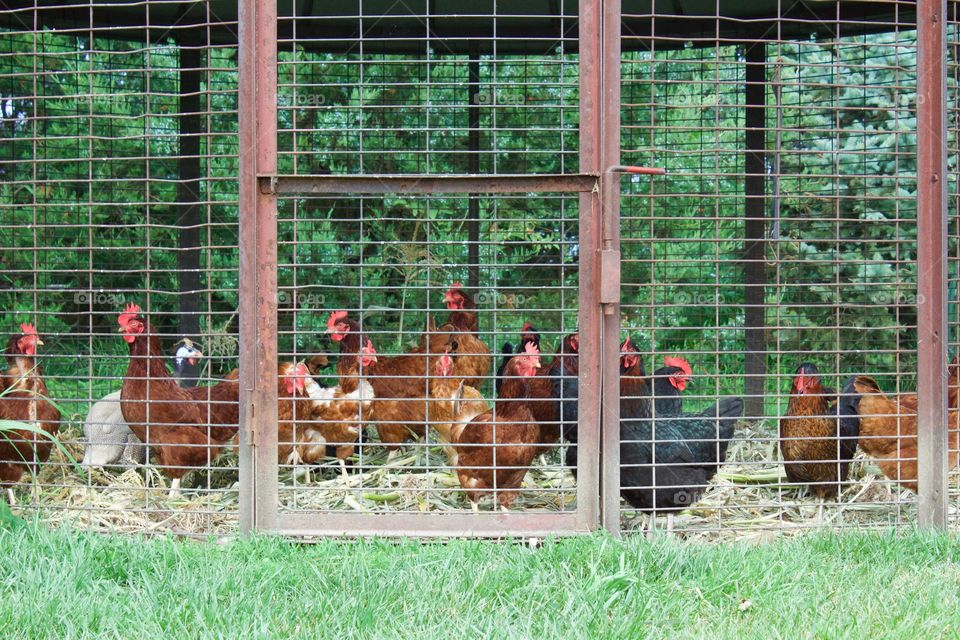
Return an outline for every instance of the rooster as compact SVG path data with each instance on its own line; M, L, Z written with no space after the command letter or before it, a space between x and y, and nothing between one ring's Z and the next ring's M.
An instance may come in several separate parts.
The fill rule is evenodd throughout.
M170 498L177 497L183 475L193 469L207 467L237 431L237 424L210 426L211 408L199 404L193 393L204 392L204 388L184 389L178 386L168 371L158 340L136 304L130 304L118 317L118 324L124 340L129 344L130 360L121 391L121 410L125 421L137 437L152 451L164 474L171 479ZM209 397L221 397L211 391ZM235 388L237 382L230 382Z
M843 483L847 477L849 465L857 449L858 428L854 421L838 419L836 406L830 407L832 396L822 385L817 367L809 363L803 363L798 368L792 384L786 415L780 420L780 448L788 480L793 483L807 483L820 499L836 497L839 487L837 482Z
M9 504L16 504L12 485L18 482L27 468L34 468L48 459L53 442L53 438L58 433L61 419L60 411L47 400L49 395L39 367L35 361L36 349L44 344L32 324L21 324L21 334L12 336L4 353L10 367L2 377L3 391L0 395L0 420L20 422L42 431L45 435L28 430L12 428L0 435L0 484L6 485Z
M378 356L376 362L360 370L373 388L375 396L372 407L376 428L382 442L394 453L400 444L412 436L424 437L427 419L430 376L435 360L449 349L453 352L458 344L455 335L447 332L427 333L424 353L413 353L390 357ZM354 389L348 385L350 378L355 378L357 362L365 348L372 348L371 341L361 334L359 324L344 311L333 311L328 318L327 334L340 345L340 358L337 364L337 371L344 391L349 392Z
M858 429L860 447L867 454L877 459L878 465L886 477L915 492L917 487L917 396L913 394L904 394L893 400L884 395L873 378L866 376L851 376L845 383L840 394L838 413L841 431ZM951 405L948 412L948 469L954 468L958 462L958 438L960 426L960 413Z
M478 502L486 493L493 491L503 510L508 511L537 450L539 430L527 403L530 392L530 381L540 367L539 350L529 343L524 352L513 357L507 367L500 394L493 408L478 415L461 427L456 435L452 434L452 443L456 453L457 474L474 511L478 511ZM454 415L461 415L462 396L458 393L454 398Z

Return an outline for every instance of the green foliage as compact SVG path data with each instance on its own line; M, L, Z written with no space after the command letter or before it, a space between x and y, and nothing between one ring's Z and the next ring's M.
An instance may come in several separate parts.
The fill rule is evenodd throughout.
M0 32L2 55L0 141L3 177L0 181L0 328L35 318L44 334L61 336L51 343L47 374L65 377L55 391L74 398L110 389L123 370L125 347L113 337L115 313L131 300L149 309L158 331L179 335L180 105L179 52L172 42L142 44L57 34ZM768 49L767 160L779 159L779 218L766 247L768 345L771 371L792 371L802 353L831 353L820 369L911 372L915 366L915 211L916 43L910 32L829 41L785 42ZM475 273L484 297L481 330L504 332L491 340L496 350L527 319L545 332L548 351L560 334L574 329L579 256L577 197L478 197L479 264L469 268L469 196L290 198L279 203L280 350L304 355L331 348L321 335L329 309L360 309L388 351L415 341L430 312L440 309L442 289ZM623 54L622 161L668 168L667 179L623 178L623 319L642 351L693 354L695 371L740 376L744 365L744 235L745 57L736 47L689 48ZM538 59L481 58L475 65L477 89L471 94L471 65L465 57L319 53L289 46L279 53L279 173L568 173L578 171L578 64L569 52ZM216 47L203 53L201 164L201 332L219 339L237 334L238 283L236 50ZM214 374L234 367L236 350L224 348ZM471 113L477 114L477 153L468 148ZM92 383L76 380L78 354ZM780 80L780 118L773 90Z

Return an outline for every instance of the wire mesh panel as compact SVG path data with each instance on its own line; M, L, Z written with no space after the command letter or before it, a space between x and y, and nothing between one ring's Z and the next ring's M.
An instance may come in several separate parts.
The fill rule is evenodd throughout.
M503 10L500 2L466 15L435 15L426 7L370 7L358 2L347 13L291 15L280 18L278 56L278 342L277 521L281 530L336 531L342 514L450 514L507 510L526 514L576 513L576 451L561 438L561 389L564 377L577 378L580 193L591 190L596 181L564 177L579 172L578 63L570 31L577 13L547 15ZM365 527L381 533L425 531L429 526L395 518L380 518ZM476 532L472 523L462 519L444 526ZM552 527L536 517L524 521L526 529ZM431 176L460 176L458 184L430 181ZM543 39L523 37L527 23ZM509 531L514 520L501 520L500 530Z
M236 381L207 391L237 364L236 49L210 43L213 29L235 30L205 9L168 21L171 4L138 3L115 8L89 3L62 5L4 10L0 44L0 174L0 305L8 359L1 402L0 479L18 513L95 529L206 534L236 530ZM187 421L196 428L172 457L169 437ZM101 27L107 12L113 22L129 29ZM137 425L129 410L145 412ZM135 401L166 398L167 405ZM155 347L149 374L145 356ZM169 490L181 478L179 494Z
M478 264L469 266L470 245L464 222L471 202L465 196L310 199L281 202L279 323L281 360L312 365L311 377L336 397L322 406L305 402L281 403L280 451L297 450L280 456L281 510L416 512L470 510L472 501L485 511L501 504L515 510L573 510L574 481L560 444L558 404L554 397L561 342L577 330L577 208L569 196L539 195L535 197L483 197ZM529 357L525 346L510 369L497 373L518 348L530 342L539 356ZM493 429L485 434L469 419L488 414ZM296 389L296 377L280 380L282 398ZM536 361L540 368L514 370L523 360ZM484 285L474 288L467 285L472 271ZM298 411L304 418L284 416L288 410ZM309 476L310 466L320 464L320 472Z
M665 526L695 536L761 535L813 527L888 526L916 520L916 456L917 279L916 206L916 34L913 19L891 2L888 19L870 22L870 35L861 35L864 24L787 12L779 22L765 22L762 42L720 16L656 15L649 38L626 39L622 63L623 149L633 164L654 164L668 169L667 179L636 178L623 184L622 216L623 355L621 369L621 475L624 529ZM657 24L714 24L704 38L658 39ZM903 445L890 451L891 437ZM860 412L843 417L852 405Z
M905 2L671 4L596 0L512 3L333 1L325 3L129 2L40 3L11 0L0 15L0 295L8 360L0 387L0 482L19 513L101 529L209 534L256 526L291 533L511 533L589 531L600 522L599 464L606 466L604 522L625 530L666 527L693 537L757 536L822 527L896 526L917 521L924 439L935 444L927 369L937 324L920 291L932 291L934 265L931 198L929 111L918 98L918 21L931 3ZM948 2L949 321L960 322L957 307L957 1ZM621 164L667 169L667 175L620 178ZM947 462L959 456L953 415ZM621 20L621 69L611 63ZM952 376L947 401L952 409L959 382Z

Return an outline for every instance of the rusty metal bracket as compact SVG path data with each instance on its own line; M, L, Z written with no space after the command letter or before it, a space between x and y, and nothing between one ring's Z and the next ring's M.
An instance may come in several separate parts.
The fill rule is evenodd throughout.
M596 188L599 175L588 173L570 174L441 174L436 175L374 174L276 176L260 175L258 179L261 193L283 196L295 195L352 194L384 194L405 193L420 194L443 193L573 193L590 192Z
M278 187L279 177L276 175L262 175L257 178L260 193L264 195L278 195Z
M617 305L620 301L620 270L621 254L618 249L604 249L599 251L600 257L600 285L599 300L601 305Z

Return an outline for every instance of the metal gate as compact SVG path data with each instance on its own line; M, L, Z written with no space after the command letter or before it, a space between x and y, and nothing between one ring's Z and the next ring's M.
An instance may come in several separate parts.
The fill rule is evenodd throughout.
M496 157L481 175L482 154L466 155L468 173L383 171L369 174L362 169L369 149L358 141L355 158L343 161L353 171L317 174L317 163L301 162L301 141L311 134L337 136L297 123L297 108L304 103L318 108L329 99L307 90L324 82L317 74L333 73L332 66L309 56L310 38L329 38L338 21L274 13L272 4L248 0L241 10L241 283L241 344L254 346L242 354L242 432L241 461L242 527L310 535L540 535L592 530L598 524L600 383L601 327L599 310L604 291L615 292L615 283L601 281L602 264L615 268L615 253L605 230L615 229L615 217L601 207L601 190L615 188L616 179L602 169L616 163L616 129L603 121L618 105L602 99L605 82L616 81L614 65L601 66L603 55L616 56L617 31L605 31L600 2L582 2L579 15L561 16L571 24L580 20L577 39L558 29L556 43L525 53L550 65L563 65L580 84L573 113L579 111L579 148L559 173L498 172ZM336 198L347 195L360 224L386 225L385 216L365 218L365 205L380 210L405 197L403 215L419 216L426 228L426 256L405 257L396 264L408 268L444 253L444 241L431 242L431 229L450 227L431 218L431 203L449 202L467 218L477 220L477 210L492 211L481 224L492 240L481 242L477 224L463 241L469 253L452 257L450 283L459 275L478 299L481 327L489 307L496 327L480 333L494 342L519 331L523 315L516 307L523 296L508 288L502 291L479 279L503 267L495 256L485 264L483 254L495 250L500 228L511 224L508 206L541 201L561 216L572 240L560 239L561 251L576 255L575 281L566 283L576 300L577 327L560 322L555 341L576 330L583 346L579 358L579 437L576 470L575 506L561 496L559 510L522 509L506 514L430 508L401 506L402 484L372 487L376 492L346 488L340 505L317 507L308 487L300 486L278 458L278 362L315 355L299 345L313 332L321 332L334 296L303 283L303 278L324 268L342 273L346 289L351 266L322 256L298 257L296 247L309 238L306 226L325 223L336 226L336 216L316 213L337 208ZM456 65L468 70L469 104L460 111L469 117L470 136L479 135L479 109L508 118L500 109L517 106L516 100L502 105L508 89L529 86L530 81L496 78L497 57L530 43L519 37L495 39L498 17L486 16L494 31L465 45L449 34L447 40L431 35L430 12L412 12L403 26L411 28L402 41L375 38L377 15L345 16L371 27L355 54L345 56L364 73L372 59L413 43L427 59L425 73L441 73L442 55L433 60L433 48L457 57ZM382 471L381 443L367 444L363 433L356 444L360 484L372 470ZM543 109L546 133L559 133L558 153L563 159L563 97L558 110ZM430 470L428 434L422 442L405 445L415 450L416 469ZM545 277L564 300L564 266L558 278ZM424 130L428 141L416 149L430 155L430 136L438 133L427 121ZM437 311L428 293L413 312ZM366 293L361 266L357 295L376 296L376 288ZM345 307L352 314L365 311L360 300ZM373 508L390 500L401 502L399 509ZM484 83L480 78L484 56L491 71ZM513 30L523 26L523 16L514 16ZM559 462L548 465L563 474L563 455ZM576 63L564 55L578 48ZM607 20L618 16L608 4ZM287 131L278 128L277 123L290 123ZM396 244L413 250L414 242Z

